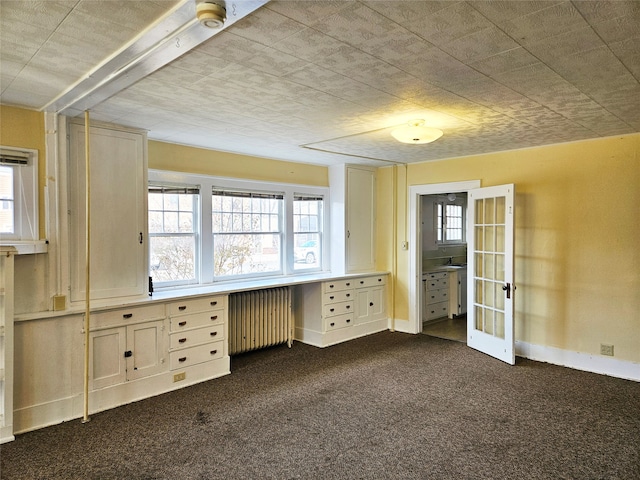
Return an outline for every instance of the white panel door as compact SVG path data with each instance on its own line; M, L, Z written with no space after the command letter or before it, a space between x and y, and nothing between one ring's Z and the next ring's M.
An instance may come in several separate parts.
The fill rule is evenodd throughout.
M146 141L144 134L93 126L90 131L91 153L91 299L138 295L146 293L147 282L146 263L146 205L147 193L145 169ZM85 144L84 125L70 124L70 238L72 255L71 268L71 301L85 300Z
M515 364L514 334L514 237L514 208L515 186L511 184L470 190L468 194L467 240L468 252L468 282L467 345L510 364Z
M347 167L347 199L346 204L347 212L346 219L347 225L346 239L347 272L372 271L375 267L375 171L349 167Z

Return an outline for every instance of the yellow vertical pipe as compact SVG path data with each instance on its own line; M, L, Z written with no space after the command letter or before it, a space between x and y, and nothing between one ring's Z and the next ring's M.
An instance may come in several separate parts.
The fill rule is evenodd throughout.
M90 210L91 206L90 195L91 191L90 170L90 135L89 112L88 109L85 113L85 223L86 227L85 250L85 308L84 327L85 339L84 362L84 394L83 417L82 422L85 423L89 421L89 371L90 337L90 254L91 213Z
M391 287L391 297L390 301L391 305L391 332L395 331L395 314L396 308L395 308L397 268L397 235L398 231L397 224L397 165L394 164L392 168L392 249L392 264Z

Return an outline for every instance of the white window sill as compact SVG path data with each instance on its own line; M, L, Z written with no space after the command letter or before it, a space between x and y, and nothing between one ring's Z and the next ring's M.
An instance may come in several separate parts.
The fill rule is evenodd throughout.
M48 240L17 241L6 240L8 241L1 241L0 246L5 246L14 247L17 251L17 255L33 254L48 253Z

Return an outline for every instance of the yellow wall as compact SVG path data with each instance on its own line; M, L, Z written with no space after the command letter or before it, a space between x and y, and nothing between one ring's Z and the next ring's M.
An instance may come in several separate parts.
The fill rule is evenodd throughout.
M517 287L515 339L534 344L599 355L601 343L614 344L615 358L640 363L640 134L537 148L408 165L405 184L404 167L397 167L397 203L399 226L396 234L398 263L395 307L396 319L408 319L409 254L399 248L400 242L408 237L402 220L407 218L406 204L407 186L479 179L482 186L516 183L516 281ZM394 257L386 250L392 241L387 232L394 232L391 208L379 210L378 268L390 268ZM379 205L384 205L384 198L393 198L393 167L378 170Z
M299 163L272 160L236 154L155 141L148 141L148 160L149 168L155 169L235 178L318 186L328 186L328 171L327 167Z
M38 150L39 200L39 234L40 238L45 238L44 205L44 190L46 171L44 113L15 107L0 105L0 145L24 148L34 149Z

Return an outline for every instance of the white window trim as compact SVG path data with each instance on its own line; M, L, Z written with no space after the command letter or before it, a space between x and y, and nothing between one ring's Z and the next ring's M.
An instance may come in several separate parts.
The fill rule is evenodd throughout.
M331 238L329 230L330 220L329 206L330 202L330 187L323 187L285 183L259 181L149 169L148 174L148 182L166 182L171 184L200 185L200 233L200 258L199 283L189 285L195 287L199 285L252 279L256 278L316 274L320 272L329 270L329 245L326 239ZM214 280L213 271L213 235L204 233L212 231L212 197L211 192L216 188L245 191L262 191L278 193L284 193L284 202L283 271L279 273L260 274L238 277L237 276ZM323 222L322 266L318 269L295 270L293 255L294 242L293 227L293 197L300 194L318 195L324 197Z
M159 238L165 236L193 236L195 243L195 252L194 279L181 280L175 281L154 281L154 289L160 289L164 288L192 286L198 285L200 274L200 261L201 253L200 249L201 227L201 220L202 216L200 208L201 199L202 195L202 191L199 184L187 184L167 182L154 182L149 179L147 183L151 183L165 186L183 188L198 188L199 192L198 198L193 207L193 222L194 232L183 234L179 232L159 234L148 232L149 242L149 246L151 237ZM149 206L147 206L147 222L149 215ZM151 252L147 252L149 256Z
M38 184L38 150L4 146L0 146L1 153L23 155L27 155L27 165L14 166L14 223L15 230L13 234L2 233L2 244L8 244L15 241L22 242L36 242L39 238Z
M462 240L436 240L436 244L440 246L447 246L466 245L466 218L467 212L465 199L458 198L452 201L447 200L446 196L443 196L435 201L433 205L434 211L434 228L438 230L438 219L437 208L440 203L443 207L443 215L445 215L446 205L456 205L462 207ZM443 236L446 236L445 229L443 229Z

